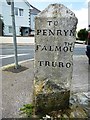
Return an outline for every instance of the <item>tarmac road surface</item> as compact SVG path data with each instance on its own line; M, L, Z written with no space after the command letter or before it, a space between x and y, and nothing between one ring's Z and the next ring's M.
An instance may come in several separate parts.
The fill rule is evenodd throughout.
M0 46L0 51L2 51L0 55L0 60L1 62L0 63L2 63L1 66L3 66L14 63L14 52L13 45L11 44L2 44L1 48ZM34 55L35 47L34 45L19 45L17 46L18 56L18 60L19 62L22 61L34 59ZM82 44L76 44L75 46L74 55L86 55L85 50L86 52L86 45Z

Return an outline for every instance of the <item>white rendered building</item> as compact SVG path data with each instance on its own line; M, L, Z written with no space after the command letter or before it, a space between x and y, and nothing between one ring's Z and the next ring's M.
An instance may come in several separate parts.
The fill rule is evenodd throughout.
M34 31L34 19L36 15L41 11L39 10L33 6L28 2L25 0L19 0L19 3L18 0L14 0L14 5L15 17L16 31L16 35L20 36L20 35L24 36L28 36L30 34L31 30ZM8 5L6 1L7 0L0 0L0 15L2 16L4 24L4 35L12 35L12 24L11 9L11 5Z

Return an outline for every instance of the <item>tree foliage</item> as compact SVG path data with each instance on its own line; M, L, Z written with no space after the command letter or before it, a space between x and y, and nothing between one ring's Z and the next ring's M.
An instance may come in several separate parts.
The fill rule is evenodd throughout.
M79 32L78 30L78 35L77 33L79 40L85 41L83 40L87 40L88 32L85 27L83 30L82 28Z

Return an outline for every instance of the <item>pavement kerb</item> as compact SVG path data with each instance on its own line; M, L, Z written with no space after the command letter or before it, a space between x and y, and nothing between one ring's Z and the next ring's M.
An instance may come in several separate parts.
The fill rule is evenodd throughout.
M2 68L2 70L10 67L15 66L15 63L11 63L13 64L10 64L0 67L1 70ZM18 62L19 65L23 63L29 62L30 61L34 61L34 59L28 59L30 60L26 60Z

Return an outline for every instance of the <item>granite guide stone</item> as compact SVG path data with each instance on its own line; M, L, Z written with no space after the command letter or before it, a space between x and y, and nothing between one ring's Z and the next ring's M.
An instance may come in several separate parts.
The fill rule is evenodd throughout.
M34 65L35 69L34 90L34 94L35 110L36 114L42 113L40 114L45 114L52 111L57 110L64 109L68 107L69 107L70 89L72 77L73 65L73 54L74 46L76 38L75 36L76 34L77 19L72 11L63 5L61 4L51 4L44 10L37 15L35 19L35 61Z

